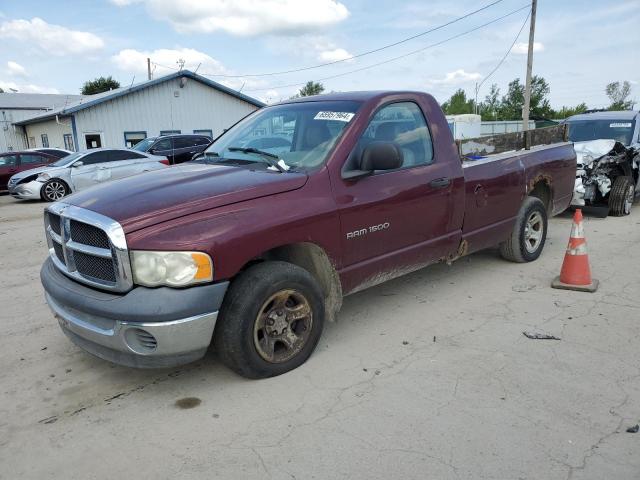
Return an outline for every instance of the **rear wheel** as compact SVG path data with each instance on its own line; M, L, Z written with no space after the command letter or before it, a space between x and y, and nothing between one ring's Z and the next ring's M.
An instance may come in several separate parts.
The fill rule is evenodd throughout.
M56 201L64 197L69 194L69 189L65 182L61 180L53 178L47 181L41 188L41 195L43 199L47 201L52 202Z
M509 238L500 245L500 251L502 256L507 260L520 263L535 261L540 255L543 249L546 240L547 226L547 216L545 207L542 201L535 197L527 197L523 203L518 214L513 230Z
M324 307L322 291L312 275L301 267L285 262L274 261L254 265L235 278L226 295L214 336L214 345L222 362L227 366L241 375L250 378L265 378L282 374L298 367L307 360L317 345L322 332L324 320Z
M629 215L632 207L635 196L635 187L632 177L624 176L619 176L614 180L613 185L609 194L609 206L610 214L614 216L622 216Z

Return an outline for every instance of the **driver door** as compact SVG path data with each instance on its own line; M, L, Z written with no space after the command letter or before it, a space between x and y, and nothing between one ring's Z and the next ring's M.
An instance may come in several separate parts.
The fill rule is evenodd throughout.
M111 180L111 170L105 164L112 161L111 154L113 152L105 150L87 154L72 165L70 175L74 191L82 190L103 182Z

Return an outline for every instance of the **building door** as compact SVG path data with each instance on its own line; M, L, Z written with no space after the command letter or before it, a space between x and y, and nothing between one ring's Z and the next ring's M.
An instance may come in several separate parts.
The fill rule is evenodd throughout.
M85 134L85 141L87 149L101 148L102 146L101 135L98 133L94 133L90 134Z

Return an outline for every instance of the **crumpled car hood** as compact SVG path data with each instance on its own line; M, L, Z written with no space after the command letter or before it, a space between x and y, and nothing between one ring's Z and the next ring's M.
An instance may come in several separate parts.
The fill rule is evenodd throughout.
M616 141L607 139L602 139L593 141L577 142L574 143L574 149L576 153L577 160L577 164L581 166L589 167L594 161L610 152L614 148Z
M282 173L231 166L188 163L176 166L145 173L98 185L65 198L63 202L91 210L118 221L127 233L191 214L235 203L285 192L301 188L306 182L308 177L305 173L293 172Z
M64 167L55 167L48 165L50 166L43 166L30 169L14 174L12 178L19 180L21 180L27 177L32 175L37 174L44 172L51 173L59 173L59 171L64 169Z

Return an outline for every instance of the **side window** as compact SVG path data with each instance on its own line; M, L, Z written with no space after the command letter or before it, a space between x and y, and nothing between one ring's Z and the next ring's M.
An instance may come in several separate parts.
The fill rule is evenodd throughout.
M162 151L171 150L171 140L169 139L162 139L155 143L152 147L154 151Z
M90 165L108 162L113 161L112 155L112 151L98 151L100 152L91 153L80 159L84 165Z
M20 159L22 165L29 164L33 164L46 163L47 161L47 157L41 155L33 154L21 154Z
M433 163L433 148L430 133L425 118L417 104L410 102L402 102L388 105L379 110L373 117L358 144L358 150L362 151L370 143L375 141L394 142L401 148L403 155L403 168Z
M194 137L178 137L174 139L174 148L178 149L195 147L196 143L196 138Z
M113 150L110 156L112 161L127 160L145 158L147 157L139 153L128 150Z
M5 166L9 167L11 166L15 166L17 162L17 156L15 155L6 155L4 156L0 156L0 166Z

